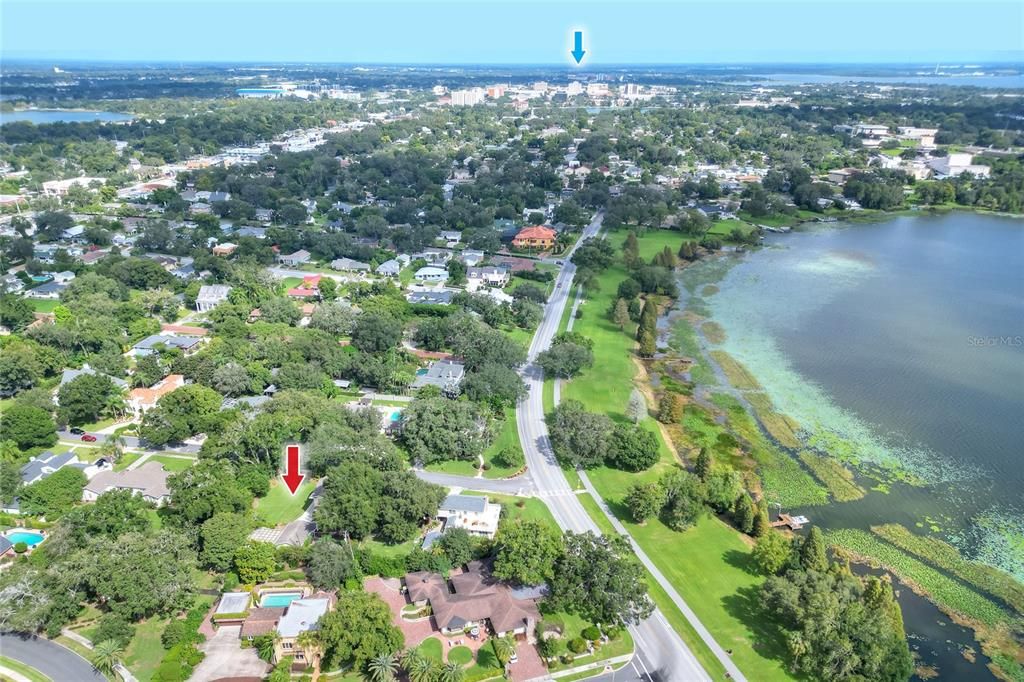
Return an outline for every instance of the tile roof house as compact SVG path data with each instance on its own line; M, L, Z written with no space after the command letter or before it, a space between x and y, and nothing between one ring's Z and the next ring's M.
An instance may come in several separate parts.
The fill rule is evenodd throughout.
M322 275L316 274L314 275L308 275L304 276L302 284L298 287L292 288L287 291L286 295L291 298L298 298L302 299L313 298L320 298L319 285Z
M330 593L319 592L310 596L293 600L285 607L259 607L251 609L242 624L240 637L249 641L260 635L276 632L278 637L274 645L274 655L272 661L276 663L289 656L294 658L293 666L297 668L306 668L312 661L307 659L307 653L298 643L299 636L305 632L317 629L320 618L334 607L335 599Z
M89 502L94 501L101 495L110 490L130 490L152 503L162 505L169 499L170 493L167 483L169 473L164 468L162 464L156 461L150 461L135 469L129 469L117 472L109 471L100 473L87 483L83 490L83 501Z
M528 636L540 618L535 598L520 599L509 586L493 577L487 564L480 561L472 561L463 573L453 575L447 580L439 574L424 571L408 573L404 579L409 600L418 605L430 605L437 626L445 634L462 633L466 627L485 627L489 624L492 630L500 637L510 634Z
M443 390L457 388L465 375L465 369L463 364L452 360L441 360L434 363L422 374L418 373L412 385L414 389L429 385L437 386Z
M149 388L135 388L129 393L128 402L129 406L138 416L154 407L160 398L185 384L183 375L172 373Z
M518 248L532 249L537 248L549 248L554 245L557 234L554 229L542 226L532 226L524 228L518 232L512 241L512 245Z
M278 622L285 611L285 607L258 607L250 610L245 620L242 625L240 636L245 639L251 640L257 636L263 635L275 631Z

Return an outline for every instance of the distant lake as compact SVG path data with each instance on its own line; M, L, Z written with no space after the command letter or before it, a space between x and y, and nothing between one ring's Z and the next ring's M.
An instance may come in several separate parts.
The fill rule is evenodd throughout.
M784 73L750 75L748 82L765 85L778 84L792 85L809 84L839 84L848 82L888 84L910 84L960 86L971 86L985 88L1000 88L1015 89L1024 88L1024 75L960 75L954 76L932 75L876 76Z
M0 111L0 124L18 121L27 121L37 124L44 124L60 122L84 122L99 121L112 122L129 121L133 119L132 115L122 113L101 111L59 110L20 110L18 111Z

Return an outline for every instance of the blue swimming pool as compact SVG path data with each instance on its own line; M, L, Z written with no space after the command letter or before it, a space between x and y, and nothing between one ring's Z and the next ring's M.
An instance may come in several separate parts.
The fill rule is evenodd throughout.
M396 422L401 420L401 412L399 411L395 411L390 415L390 419L392 422Z
M6 534L5 537L13 544L18 544L20 541L24 543L30 548L34 547L39 544L45 539L43 535L39 533L28 531L14 531Z
M263 597L260 606L263 607L288 607L292 601L303 598L301 593L279 593L277 594L269 594Z
M417 377L418 376L422 376L427 374L429 370L426 368L421 368L416 370Z

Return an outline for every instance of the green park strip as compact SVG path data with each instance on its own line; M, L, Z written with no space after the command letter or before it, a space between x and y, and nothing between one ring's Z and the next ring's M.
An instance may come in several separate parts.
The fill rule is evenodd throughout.
M298 518L305 509L307 501L316 484L307 478L299 487L294 495L289 490L279 479L272 480L270 490L266 496L257 500L255 506L258 517L266 524L274 526L288 523Z
M156 618L150 618L138 624L134 636L125 651L124 663L141 682L149 682L154 676L160 664L167 652L162 645L161 636L170 619Z
M592 520L603 535L618 535L618 531L616 531L612 524L600 508L598 504L591 494L587 493L579 493L577 498Z
M629 532L690 606L721 647L732 650L737 667L760 680L792 680L785 668L785 647L772 623L758 606L757 593L764 578L756 574L750 564L750 548L738 533L718 520L705 517L696 526L680 534L653 520L642 526L632 523L622 501L629 487L634 483L654 480L677 464L652 418L643 423L660 437L660 462L638 475L601 466L587 473L595 487L615 515L625 524ZM573 329L593 340L596 371L585 372L563 387L563 399L578 399L588 410L606 413L614 419L621 419L638 368L633 359L634 341L609 319L607 312L613 304L619 282L628 277L625 267L617 262L600 274L596 291L590 294ZM723 670L709 661L714 658L676 608L668 609L670 602L660 588L652 590L652 597L677 617L669 621L709 670ZM675 252L684 239L679 233L653 230L639 237L640 257L647 260L667 246ZM617 247L621 236L609 237Z
M466 490L463 494L481 496L486 496L490 502L501 504L503 516L507 521L514 521L519 519L540 522L558 531L559 526L545 503L538 498L519 497L492 493Z
M5 656L0 656L0 669L5 669L18 674L32 682L50 682L52 679L28 665Z

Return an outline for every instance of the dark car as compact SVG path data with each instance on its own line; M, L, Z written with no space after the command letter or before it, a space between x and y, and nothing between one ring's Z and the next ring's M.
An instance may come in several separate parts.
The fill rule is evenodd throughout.
M82 429L77 427L73 427L69 429L70 433L74 435L82 435L86 432Z
M81 440L85 442L95 442L97 439L97 437L93 435L89 434L86 433L81 436Z

